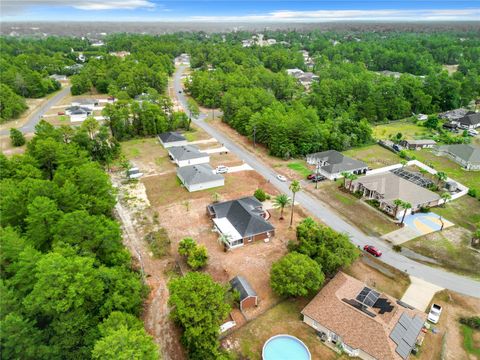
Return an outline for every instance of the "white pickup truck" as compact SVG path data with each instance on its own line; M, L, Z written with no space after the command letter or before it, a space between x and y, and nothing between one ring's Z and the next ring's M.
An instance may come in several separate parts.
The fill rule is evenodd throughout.
M427 320L435 324L437 324L439 320L442 311L442 307L440 305L433 303L435 304L432 304L430 311L428 315Z

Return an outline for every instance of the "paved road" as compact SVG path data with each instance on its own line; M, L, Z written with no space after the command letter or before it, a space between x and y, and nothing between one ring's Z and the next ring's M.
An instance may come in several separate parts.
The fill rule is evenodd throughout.
M368 236L352 225L348 223L319 200L308 193L302 191L296 194L296 201L320 220L337 231L348 234L354 244L362 247L366 244L374 245L383 252L382 261L402 271L443 288L449 289L463 294L480 298L480 282L419 263L393 251L386 243L379 238ZM204 121L206 115L202 114L193 122L219 141L238 157L267 179L278 189L284 193L289 193L289 182L281 182L277 179L274 170L231 140L221 132ZM181 64L174 75L174 89L180 104L186 109L186 98L183 93L181 77L187 66Z
M45 113L50 110L51 107L54 106L70 93L70 84L59 91L59 92L45 103L38 109L30 115L28 120L23 126L19 128L24 134L31 133L35 132L35 126L38 124ZM9 135L9 129L5 129L0 131L0 135Z

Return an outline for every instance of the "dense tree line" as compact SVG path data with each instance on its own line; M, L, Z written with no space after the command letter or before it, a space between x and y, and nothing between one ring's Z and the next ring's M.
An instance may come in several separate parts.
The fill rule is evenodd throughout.
M138 319L147 290L138 273L132 267L130 255L122 244L120 225L112 218L112 210L115 203L115 193L107 175L94 159L101 159L104 152L97 150L107 141L109 157L115 154L114 140L101 134L102 130L90 122L76 130L69 128L56 129L43 121L37 127L35 137L28 143L26 154L10 158L0 155L0 246L1 289L0 314L0 344L3 359L107 359L158 358L158 350Z

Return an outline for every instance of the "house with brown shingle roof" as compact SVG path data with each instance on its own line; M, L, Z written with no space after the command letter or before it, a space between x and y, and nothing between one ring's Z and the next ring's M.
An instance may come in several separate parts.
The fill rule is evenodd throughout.
M328 283L302 311L303 321L316 330L322 340L340 348L349 355L368 360L407 360L418 339L422 335L422 330L426 315L410 306L387 295L368 287L362 282L341 272Z

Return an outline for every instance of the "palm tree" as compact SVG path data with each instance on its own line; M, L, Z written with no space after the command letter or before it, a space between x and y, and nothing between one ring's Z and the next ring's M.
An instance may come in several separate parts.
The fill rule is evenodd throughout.
M295 198L296 193L300 191L301 190L301 186L298 180L293 180L290 185L289 188L292 192L292 203L291 212L290 227L292 226L293 222L293 214L294 210Z
M408 161L403 159L400 161L400 163L402 166L402 168L406 166L408 163Z
M405 210L402 218L401 224L405 223L404 222L405 216L406 218L407 209L411 209L412 207L413 206L409 203L408 202L404 202L402 201L401 207Z
M358 177L356 174L350 174L349 179L350 180L349 185L349 190L350 192L352 187L353 181L354 181L359 178Z
M398 211L398 210L401 205L402 205L403 201L400 199L395 199L393 202L393 203L395 206L395 211L394 216L396 219Z
M343 187L346 188L346 179L349 178L350 173L346 172L341 172L341 174L343 177Z
M434 175L438 178L437 185L438 187L441 181L445 181L447 178L447 176L445 172L438 172Z
M441 196L441 197L444 201L442 205L444 208L445 206L447 202L447 201L451 200L452 196L448 192L444 192Z
M277 196L276 196L273 201L274 207L281 210L280 218L278 219L282 220L284 219L283 216L283 212L285 207L289 205L291 202L290 198L285 194L281 194Z

